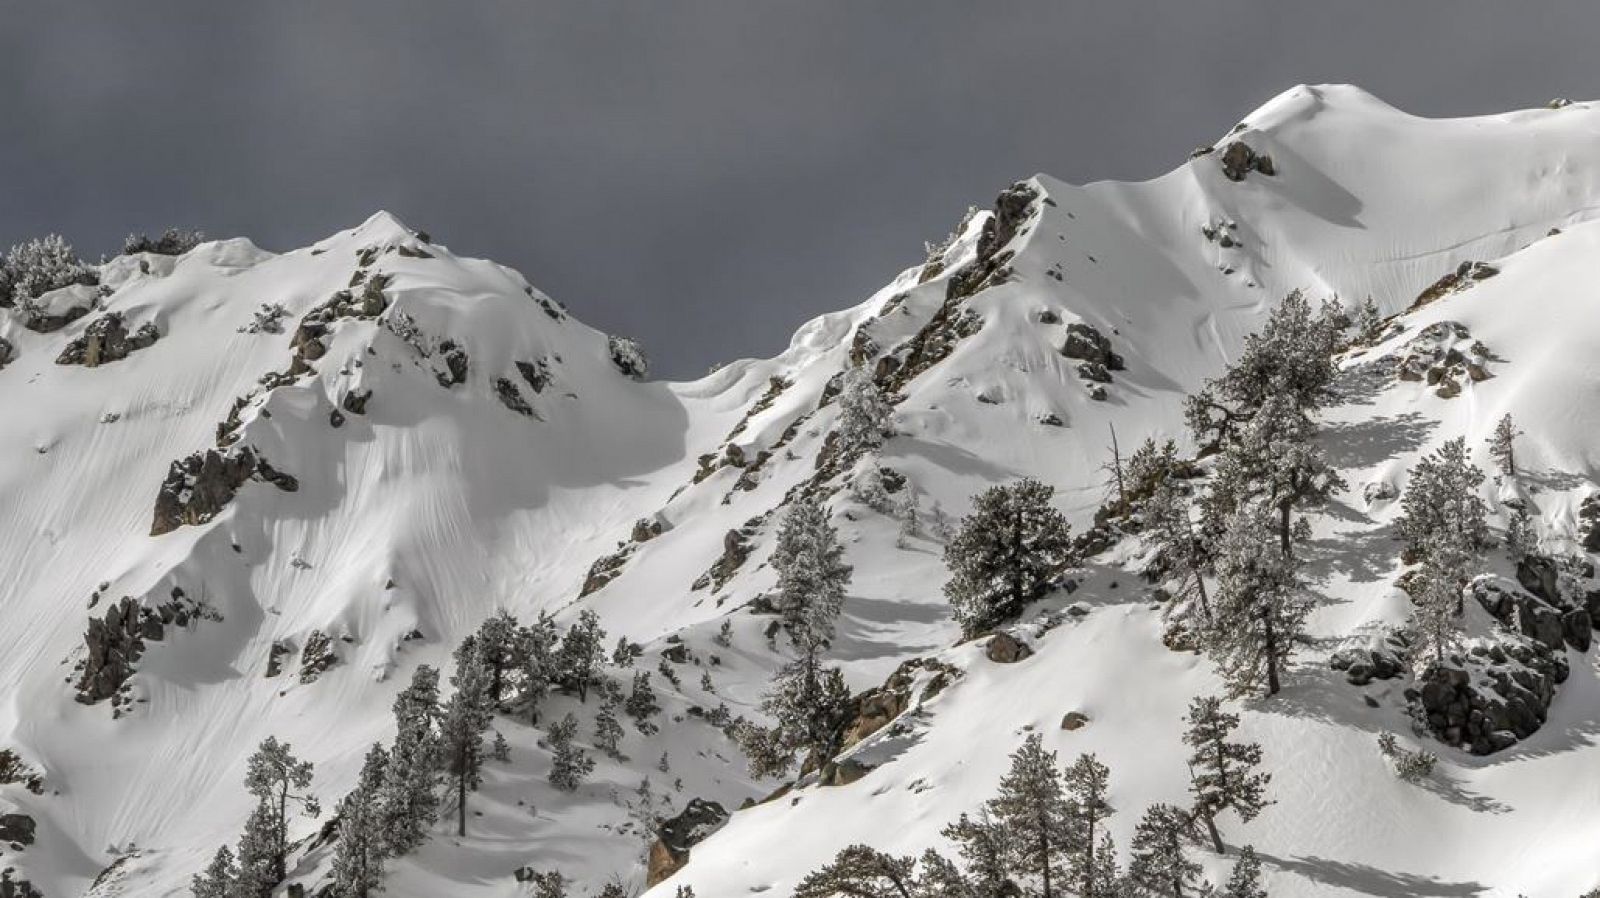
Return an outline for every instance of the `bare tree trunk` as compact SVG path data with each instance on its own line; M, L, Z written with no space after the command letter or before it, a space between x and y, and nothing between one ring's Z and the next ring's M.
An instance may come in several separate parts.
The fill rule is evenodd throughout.
M1210 813L1204 813L1202 816L1206 825L1216 853L1220 855L1225 854L1226 849L1214 821L1214 815Z
M466 814L467 794L466 775L463 773L458 776L458 836L466 837Z
M1268 696L1275 695L1280 691L1280 685L1278 665L1277 638L1278 639L1272 619L1269 614L1264 614L1265 638L1268 669Z

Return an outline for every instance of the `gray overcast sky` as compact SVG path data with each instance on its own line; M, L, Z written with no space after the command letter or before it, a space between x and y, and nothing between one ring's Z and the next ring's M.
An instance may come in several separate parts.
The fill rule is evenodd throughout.
M951 228L968 204L986 205L1006 183L1042 170L1073 182L1156 177L1270 97L1298 82L1351 81L1419 115L1460 115L1539 105L1554 96L1600 98L1600 5L1594 2L1127 0L1088 2L768 2L764 0L576 0L558 3L274 0L251 3L41 3L7 3L0 32L0 244L59 230L88 257L115 250L125 232L195 225L213 236L247 235L271 250L301 246L385 207L460 252L512 264L596 328L642 337L661 375L696 376L714 361L777 352L803 319L861 301Z

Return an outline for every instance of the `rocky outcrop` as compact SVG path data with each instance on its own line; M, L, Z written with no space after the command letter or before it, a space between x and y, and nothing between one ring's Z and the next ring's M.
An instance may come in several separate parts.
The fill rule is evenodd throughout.
M1566 680L1569 672L1566 657L1539 641L1513 637L1490 644L1476 644L1464 655L1451 656L1444 665L1430 666L1418 676L1417 687L1407 690L1407 698L1416 703L1429 730L1442 741L1482 756L1500 751L1534 734L1544 722L1558 685Z
M580 598L587 596L603 588L621 574L635 547L631 545L625 545L616 552L601 557L594 562L587 573L579 594Z
M1122 357L1112 350L1110 339L1091 325L1081 322L1075 322L1067 326L1067 333L1060 351L1064 357L1081 360L1075 371L1089 389L1092 399L1101 400L1106 399L1106 392L1100 385L1110 383L1113 379L1110 372L1124 370L1125 363Z
M1249 146L1241 140L1234 140L1227 144L1220 157L1220 162L1224 175L1231 181L1242 182L1252 170L1268 177L1276 174L1275 165L1270 155L1257 153Z
M69 342L56 360L56 364L92 367L123 359L134 352L154 344L161 336L155 324L147 322L129 333L122 313L108 312L88 324L81 336Z
M1410 656L1412 642L1407 635L1396 631L1364 647L1342 649L1334 653L1328 662L1333 669L1344 672L1349 683L1358 686L1366 686L1374 680L1387 680L1396 678L1404 674L1408 667L1406 660Z
M312 684L325 672L339 663L339 658L335 649L334 642L327 634L319 630L313 630L307 637L301 652L301 661L298 680L303 684Z
M516 413L528 417L537 417L535 411L522 396L516 384L508 378L501 377L494 380L494 390L497 397L507 408Z
M729 814L721 805L713 801L696 798L690 800L684 810L677 815L664 821L657 830L657 838L651 845L648 858L647 887L652 887L670 877L688 863L691 848L703 841L726 824Z
M345 393L341 399L340 405L347 412L358 415L365 415L367 411L367 405L373 394L373 390L369 389L365 390L354 389Z
M695 581L691 588L698 590L709 588L720 589L727 583L743 564L753 550L752 539L758 531L763 519L758 517L748 521L738 529L727 531L724 538L724 548L721 555L708 571Z
M1033 651L1030 646L1007 633L1002 632L994 635L985 645L985 656L991 661L996 663L1007 664L1019 662L1032 656Z
M938 695L962 674L960 669L934 659L914 658L902 663L880 686L861 693L853 699L854 709L840 739L841 751L847 750L877 733L911 707L929 701Z
M17 813L10 814L0 814L0 842L7 843L16 848L21 848L34 844L36 825L34 819L28 815Z
M1467 289L1480 281L1493 277L1499 273L1499 269L1487 263L1472 261L1463 261L1454 271L1443 276L1421 292L1407 311L1411 311L1431 303L1444 296Z
M11 868L7 868L0 872L0 898L43 898L42 893L35 888L29 880L14 878L15 871Z
M4 337L0 337L0 369L3 369L6 365L15 360L17 355L13 344Z
M448 339L441 341L438 347L439 357L445 368L435 370L436 380L447 389L466 381L469 370L469 357L463 348L453 340Z
M200 607L188 599L181 589L174 588L170 600L152 608L128 596L109 606L103 617L91 618L84 636L86 655L79 665L76 700L83 704L92 704L112 698L114 716L121 716L127 702L122 688L134 672L148 642L164 641L169 627L185 628L200 615Z
M1600 625L1600 591L1562 590L1563 570L1558 560L1531 554L1518 563L1517 574L1519 588L1501 578L1487 578L1472 585L1472 594L1478 603L1508 629L1558 652L1569 646L1579 651L1587 651L1593 640L1593 629ZM1575 562L1586 569L1566 572L1578 580L1585 580L1593 574L1587 562Z
M544 358L535 362L516 361L515 365L520 375L536 394L541 393L549 384L552 379L548 362Z
M1500 360L1481 342L1473 339L1465 326L1455 321L1440 321L1427 326L1405 344L1395 364L1395 375L1401 381L1424 382L1442 398L1450 398L1459 395L1462 383L1483 381L1491 377L1490 363Z
M227 506L244 483L253 479L273 484L283 491L295 492L299 483L291 476L275 469L248 446L236 446L225 450L208 449L173 462L157 496L150 535L159 536L185 525L195 525L211 520Z
M608 353L613 364L624 375L632 379L642 381L648 377L649 369L648 360L641 345L632 338L608 336L607 345Z

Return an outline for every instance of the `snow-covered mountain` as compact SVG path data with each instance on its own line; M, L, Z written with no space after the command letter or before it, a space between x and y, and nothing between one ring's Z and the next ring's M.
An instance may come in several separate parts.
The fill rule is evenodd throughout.
M546 735L512 714L495 719L512 755L488 765L465 839L443 822L421 850L389 862L389 896L528 895L516 871L559 869L589 895L612 879L643 890L652 833L641 833L640 780L649 777L650 811L672 817L696 797L735 811L647 894L781 895L852 842L907 856L944 843L940 829L983 804L1029 730L1066 758L1093 751L1111 767L1112 834L1125 846L1144 806L1186 799L1182 718L1192 698L1220 688L1209 661L1163 644L1164 621L1137 537L1093 541L1095 553L1012 631L1034 652L1019 663L996 663L983 640L963 643L941 590L946 577L934 508L959 518L979 489L1027 475L1046 481L1077 532L1094 526L1111 441L1176 438L1190 453L1183 399L1224 368L1287 292L1373 301L1391 320L1381 340L1351 349L1320 439L1350 487L1313 518L1306 568L1318 603L1281 695L1239 703L1244 733L1261 744L1276 803L1226 836L1261 853L1270 895L1574 895L1600 884L1600 668L1567 617L1546 654L1568 666L1537 732L1477 756L1413 731L1405 712L1408 677L1360 678L1345 668L1410 613L1393 525L1408 472L1420 457L1459 436L1487 469L1487 437L1506 412L1517 419L1518 473L1483 488L1497 529L1522 499L1550 556L1583 559L1599 485L1600 331L1592 264L1600 247L1600 108L1582 102L1473 119L1419 120L1351 86L1299 86L1279 96L1169 174L1149 182L1072 186L1041 175L1010 187L919 264L857 306L810 321L777 358L734 362L693 383L650 382L635 346L587 328L511 270L456 254L384 213L308 248L274 256L241 239L205 243L179 256L133 253L98 266L98 286L69 286L0 312L0 677L0 742L42 778L0 786L0 831L29 834L0 853L42 895L181 895L218 845L233 841L254 803L242 786L247 757L269 735L316 765L312 789L329 808L353 785L367 746L394 738L390 705L420 663L449 670L451 650L497 609L569 622L592 608L609 634L643 644L642 670L666 666L661 733L629 733L574 794L552 789ZM878 720L847 752L851 775L803 779L776 801L777 781L754 781L711 708L752 716L785 648L769 641L772 544L783 508L802 492L827 494L854 573L829 657L857 692L894 680ZM895 399L894 436L870 457L846 461L835 442L840 377L859 364ZM1383 731L1440 754L1438 769L1421 785L1398 780L1374 744ZM332 859L316 820L303 819L287 882L314 893ZM1583 604L1590 586L1574 564L1546 605ZM543 717L577 714L586 740L597 705L558 694ZM1512 566L1494 553L1487 582L1526 602ZM889 512L872 507L870 480L894 492ZM1233 860L1195 851L1217 881ZM1536 642L1543 633L1519 610L1512 622ZM908 496L923 510L920 528L902 521ZM1488 610L1472 608L1474 628L1492 631Z

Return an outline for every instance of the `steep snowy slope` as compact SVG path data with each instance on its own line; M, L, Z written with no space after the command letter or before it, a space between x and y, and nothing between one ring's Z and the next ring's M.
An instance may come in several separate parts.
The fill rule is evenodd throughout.
M1066 757L1093 750L1112 766L1113 832L1124 846L1144 805L1184 798L1180 718L1191 696L1217 688L1208 663L1166 648L1129 540L1090 560L1075 592L1039 604L1041 616L1079 602L1088 610L1043 633L1024 622L1036 656L1005 666L956 641L932 509L959 517L973 491L1026 474L1046 479L1080 531L1100 502L1108 443L1181 436L1181 399L1217 372L1286 291L1374 300L1394 314L1464 261L1493 261L1499 273L1397 319L1403 330L1347 360L1346 404L1330 412L1326 440L1352 488L1315 526L1316 637L1281 698L1245 705L1246 729L1264 745L1278 803L1228 842L1254 842L1266 858L1272 895L1570 895L1597 884L1596 720L1600 689L1591 655L1570 650L1571 674L1537 735L1486 759L1447 750L1433 786L1399 783L1372 746L1376 732L1405 728L1396 680L1357 689L1328 667L1328 655L1405 616L1390 501L1366 502L1366 483L1401 485L1415 458L1457 434L1475 449L1507 409L1525 431L1525 477L1485 496L1523 494L1537 507L1550 548L1579 549L1581 504L1597 478L1586 400L1597 390L1589 265L1600 236L1600 111L1587 104L1447 122L1412 118L1351 87L1297 87L1260 109L1207 152L1153 182L1074 187L1041 175L1003 193L994 211L971 217L943 250L856 307L809 322L776 359L738 361L693 384L642 383L627 376L628 358L503 267L458 257L383 215L307 249L274 257L241 240L206 244L178 259L121 257L102 270L104 308L46 335L0 309L0 332L18 351L0 373L0 601L7 625L0 633L0 741L45 774L44 794L0 786L0 806L37 820L36 843L4 857L48 896L95 895L178 895L216 845L233 840L251 805L239 782L251 748L275 734L317 765L315 790L329 806L349 788L367 745L393 737L388 705L418 663L449 667L449 650L498 606L520 616L595 608L608 631L646 644L645 670L681 642L680 686L663 688L665 732L625 737L626 764L607 761L570 797L548 787L549 753L525 721L498 719L513 759L491 767L466 840L441 827L422 851L391 863L390 896L523 895L514 870L559 868L592 891L614 876L638 889L646 880L636 787L648 775L655 812L671 815L696 796L733 808L778 786L750 781L732 742L698 717L720 703L749 715L781 660L751 602L774 583L767 559L783 503L800 490L827 493L856 572L830 657L858 690L875 686L909 658L934 658L964 671L935 699L859 749L865 776L845 786L807 785L732 816L653 897L691 883L701 896L780 894L851 841L909 854L940 842L939 828L984 800L1029 726ZM125 596L183 612L96 704L77 702L87 627ZM1450 399L1389 369L1428 324L1457 321L1497 359ZM839 375L859 363L896 397L896 434L873 459L843 460L831 443ZM156 342L95 368L54 362L105 311L160 331ZM156 514L171 463L211 449L235 464L225 503L181 476ZM857 494L881 465L898 504L915 494L924 516L916 534ZM325 845L300 854L289 880L314 890L329 869ZM327 636L338 663L300 672L313 632ZM247 332L261 304L283 304L281 331ZM560 696L549 714L578 713L586 739L595 706ZM1061 730L1067 711L1089 715L1085 729Z

